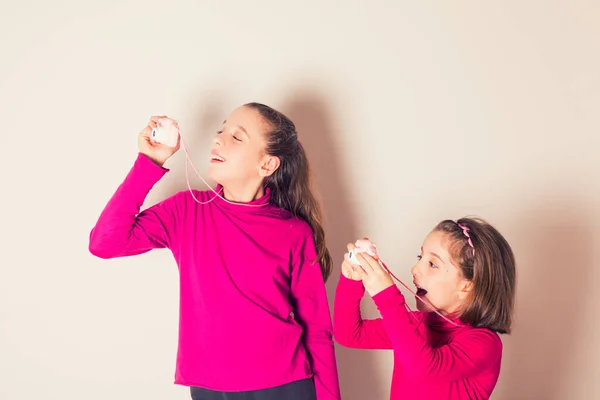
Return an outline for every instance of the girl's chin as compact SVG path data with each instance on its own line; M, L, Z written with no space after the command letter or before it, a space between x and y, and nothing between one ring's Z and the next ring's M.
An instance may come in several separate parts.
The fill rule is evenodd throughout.
M424 312L433 312L434 310L432 306L428 303L429 302L429 298L428 300L426 297L424 298L427 302L424 302L418 298L415 298L416 302L416 307L419 311Z
M417 298L416 299L416 307L418 311L425 312L431 311L429 306L427 306L424 302Z
M220 184L222 184L221 182L223 177L222 174L219 174L218 171L214 171L213 169L209 168L207 173L206 176L207 178L213 182Z

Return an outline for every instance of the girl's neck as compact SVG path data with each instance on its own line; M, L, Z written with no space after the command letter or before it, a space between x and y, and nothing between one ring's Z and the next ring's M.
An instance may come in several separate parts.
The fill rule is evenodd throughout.
M258 199L264 196L265 192L261 182L257 184L243 185L235 186L237 185L231 185L223 186L223 196L229 201L243 203L247 203Z

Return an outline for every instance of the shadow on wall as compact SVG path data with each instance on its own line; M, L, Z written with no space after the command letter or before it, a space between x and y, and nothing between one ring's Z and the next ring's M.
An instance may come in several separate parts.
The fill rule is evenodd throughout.
M516 320L512 334L506 341L506 361L503 366L498 389L493 395L494 400L563 400L569 398L563 385L574 362L574 353L577 348L577 339L583 331L585 302L592 285L593 251L593 235L591 223L591 213L587 213L585 204L565 203L551 200L558 196L547 195L519 220L518 227L519 235L517 239L520 246L514 248L517 261L517 288ZM566 190L559 193L570 193Z
M348 178L344 172L339 157L338 148L335 144L334 128L325 98L318 93L306 91L294 91L293 99L279 109L296 123L299 138L307 153L315 184L322 201L327 243L333 259L333 270L327 284L329 302L332 310L336 286L339 280L340 268L344 253L347 251L346 244L358 238L356 218L348 199ZM336 351L342 399L349 400L382 399L386 397L388 386L383 378L378 375L374 351L351 349L336 345Z

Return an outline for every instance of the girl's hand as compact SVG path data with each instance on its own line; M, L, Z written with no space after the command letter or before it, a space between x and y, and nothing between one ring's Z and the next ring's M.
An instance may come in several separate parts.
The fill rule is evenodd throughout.
M180 139L179 137L176 147L170 147L163 144L152 142L151 137L152 129L156 127L158 120L163 116L152 116L147 126L142 130L138 136L138 147L140 152L144 154L158 165L162 167L166 160L172 156L180 147Z
M358 281L362 280L358 272L357 268L361 267L356 266L350 261L348 257L348 252L344 256L344 260L341 267L342 273L344 277L351 280ZM349 252L356 247L353 243L348 243L347 247Z
M366 253L358 253L357 257L361 265L355 267L361 279L366 290L369 294L372 297L391 286L394 285L393 279L387 270L379 263L378 259L375 258Z

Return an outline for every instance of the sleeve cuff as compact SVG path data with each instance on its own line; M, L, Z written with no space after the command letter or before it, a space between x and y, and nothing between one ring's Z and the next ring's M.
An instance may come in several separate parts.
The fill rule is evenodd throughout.
M138 152L136 162L142 163L143 165L147 167L151 165L154 169L157 169L163 172L168 172L169 170L168 168L162 167L157 164L144 154L140 152Z
M340 273L340 278L339 280L340 284L343 284L349 287L360 288L364 287L363 286L362 281L357 281L347 278L342 274L344 273Z
M361 297L364 295L365 289L363 285L362 281L357 281L350 279L346 278L341 272L338 284L342 289L351 293L356 293L356 295Z
M153 182L153 183L161 179L170 170L164 167L158 165L147 156L140 152L138 154L134 164L134 170L142 172L141 175L145 177L147 181Z
M138 153L134 163L120 187L127 188L127 194L140 197L143 199L157 182L166 174L169 170L156 164L152 160L142 153Z
M396 306L405 304L405 299L404 297L396 285L395 284L383 290L374 296L372 298L374 302L378 309L383 309L390 306Z

